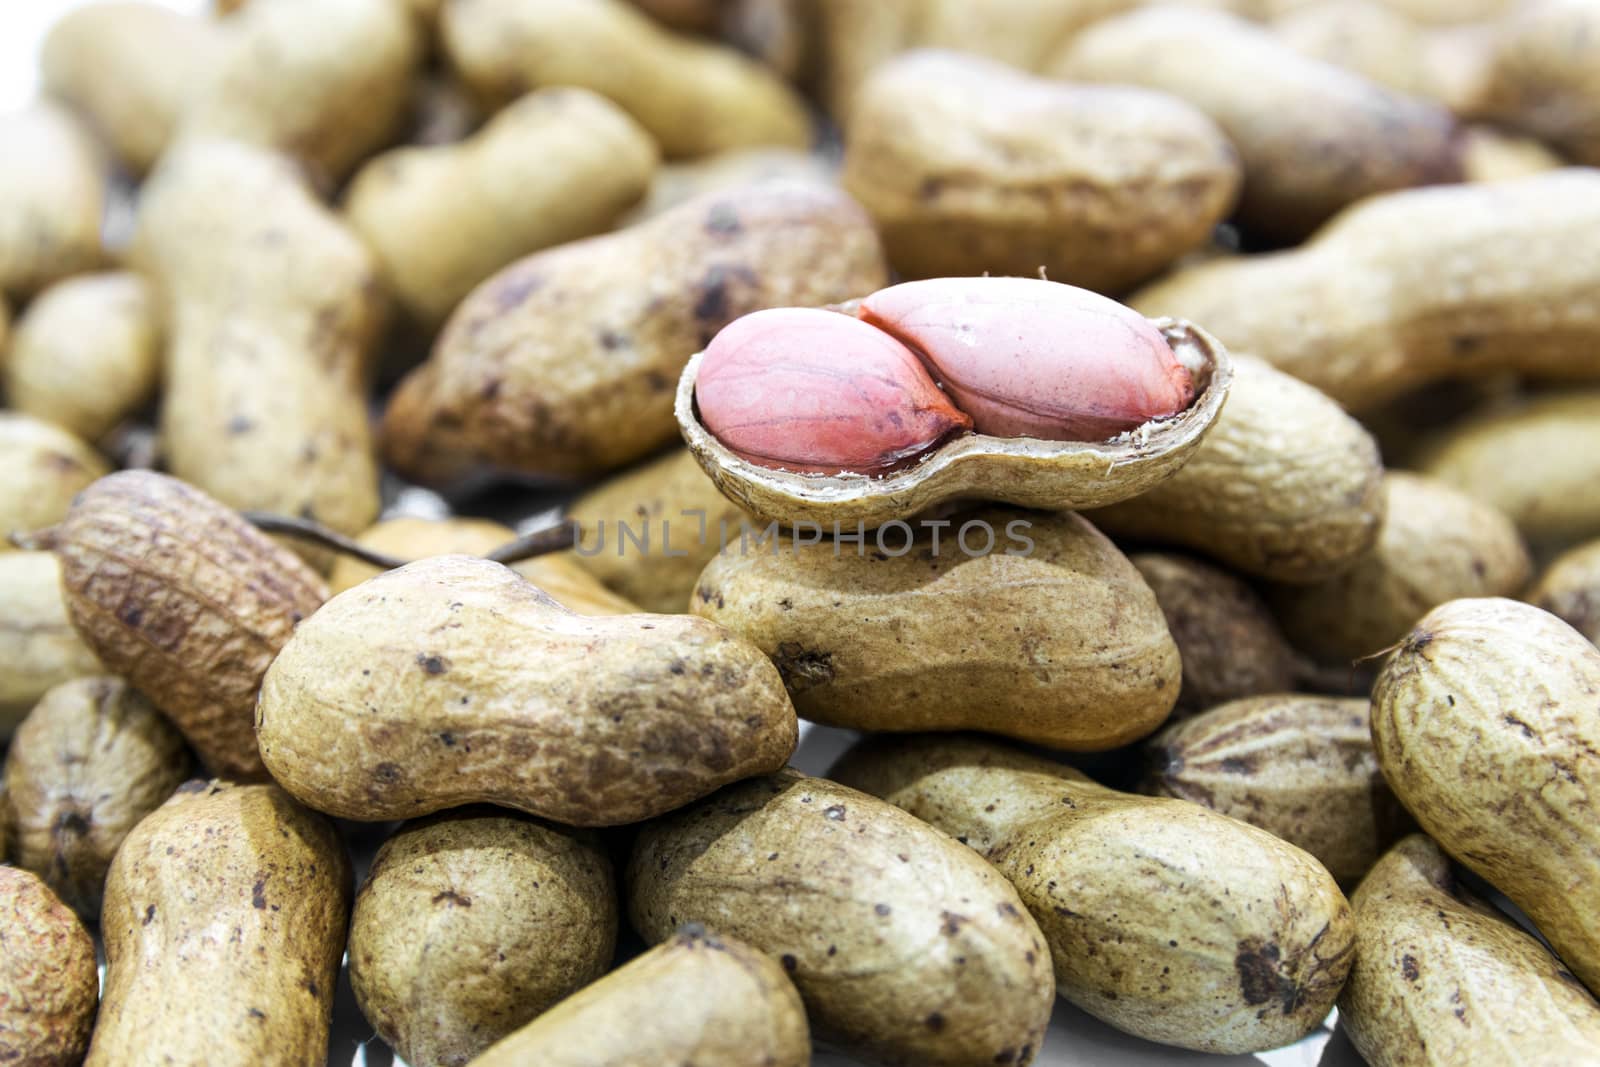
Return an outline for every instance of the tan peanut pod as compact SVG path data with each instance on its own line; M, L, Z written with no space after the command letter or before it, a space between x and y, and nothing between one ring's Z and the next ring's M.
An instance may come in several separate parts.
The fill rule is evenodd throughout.
M1436 479L1392 471L1384 476L1384 522L1375 548L1342 573L1319 584L1278 587L1268 596L1284 631L1296 645L1325 663L1348 663L1380 652L1405 636L1425 613L1444 602L1467 597L1516 596L1532 576L1529 554L1512 521L1503 512Z
M457 518L434 520L402 517L381 521L355 539L364 547L408 561L440 555L484 555L515 540L515 531L502 524L483 519ZM586 615L614 615L638 612L638 606L610 591L569 553L543 555L509 565L569 610ZM330 595L337 594L381 573L378 567L346 555L340 555L329 576ZM679 601L687 601L687 592Z
M1340 1023L1365 1061L1373 1067L1421 1067L1428 1064L1469 1064L1503 1062L1509 1054L1520 1064L1560 1067L1600 1063L1600 1006L1539 942L1456 883L1447 857L1424 835L1413 835L1400 842L1377 864L1353 896L1357 933L1356 964L1339 1002Z
M107 195L106 166L88 131L64 108L54 103L41 103L0 116L0 293L24 299L58 279L94 268L101 261L100 228Z
M1412 824L1383 779L1371 742L1369 700L1282 693L1228 702L1166 729L1146 745L1151 768L1140 791L1190 801L1261 828L1307 851L1342 883L1353 885Z
M165 5L141 0L115 0L71 9L53 24L43 42L39 69L45 90L82 112L109 144L121 164L134 175L145 174L166 147L183 113L203 84L226 36L222 26L212 18L180 13Z
M1383 515L1382 466L1376 443L1364 428L1319 391L1255 359L1237 357L1229 401L1204 442L1173 477L1137 497L1092 513L1093 521L1111 534L1192 548L1245 573L1286 581L1317 581L1349 567L1376 543Z
M740 186L765 182L811 182L826 186L836 186L838 182L837 164L823 155L786 147L752 147L732 149L692 160L665 164L657 169L643 200L623 217L623 223L630 225L655 217L697 196L710 192L723 192Z
M1351 71L1389 89L1435 101L1459 115L1471 115L1481 99L1494 57L1495 25L1488 22L1446 26L1418 19L1393 0L1311 0L1299 3L1273 21L1271 30L1288 46L1308 56ZM1468 128L1460 149L1466 180L1483 180L1482 138Z
M579 565L626 598L654 613L685 612L701 572L728 539L737 540L743 522L753 529L757 520L725 497L688 450L680 449L614 476L586 492L567 507L568 516L580 524L581 532L577 554Z
M1492 126L1476 124L1466 128L1463 135L1462 158L1465 181L1475 183L1514 180L1561 169L1567 163L1541 142L1532 138L1507 132Z
M41 292L18 323L13 343L3 359L3 382L9 402L17 410L58 425L87 441L97 441L146 404L156 389L160 362L160 333L154 297L147 282L134 273L121 271L72 277Z
M694 396L704 352L691 357L678 386L676 410L680 431L690 450L724 495L751 514L782 523L875 528L965 500L986 500L1048 510L1073 510L1101 507L1141 495L1171 480L1202 451L1205 438L1221 421L1234 376L1232 359L1215 337L1190 321L1164 319L1152 321L1195 382L1198 395L1186 410L1171 418L1154 420L1104 441L1064 441L970 433L953 437L910 466L881 475L845 471L835 474L803 474L751 461L724 445L701 421Z
M1438 105L1388 90L1355 74L1298 53L1266 30L1221 12L1157 6L1099 22L1076 36L1052 64L1051 73L1078 81L1137 84L1169 92L1192 103L1214 119L1238 149L1246 176L1238 216L1249 229L1286 242L1302 238L1346 205L1377 193L1460 178L1453 116ZM1204 61L1174 64L1150 61L1177 42Z
M829 773L955 835L1010 878L1050 944L1059 994L1109 1025L1149 1040L1207 1052L1240 1053L1280 1047L1316 1029L1330 1010L1352 963L1354 931L1348 904L1330 874L1308 854L1271 834L1183 801L1124 794L1098 785L1070 768L993 743L967 738L914 737L868 740L850 751Z
M1125 291L1204 243L1235 203L1241 172L1232 146L1206 114L1174 97L1137 88L1074 86L1036 77L990 60L954 52L916 51L896 58L874 72L855 98L841 181L877 221L892 265L906 278L991 274L1029 276L1042 272L1052 280L1105 292Z
M231 777L262 777L264 770L253 730L255 700L265 671L299 622L317 610L327 595L320 578L298 559L210 497L177 479L148 471L125 471L103 478L81 494L50 540L62 564L62 582L72 623L107 668L138 688L178 726L206 767Z
M1477 111L1540 138L1577 163L1600 167L1600 42L1600 9L1586 0L1537 0L1508 15L1496 25L1494 59Z
M679 437L672 404L684 364L727 323L750 311L770 307L823 305L853 298L882 286L887 277L878 240L865 213L842 193L811 184L767 183L699 197L638 226L531 255L492 276L464 300L436 344L432 358L404 380L390 399L384 422L384 451L389 462L409 478L448 485L474 474L502 471L543 478L596 475L646 456Z
M1382 0L1314 0L1296 6L1271 22L1272 32L1285 44L1304 55L1347 70L1395 92L1437 99L1427 65L1427 33L1421 26Z
M1142 553L1128 556L1155 596L1182 661L1182 683L1177 708L1191 713L1244 697L1290 690L1308 676L1308 666L1283 635L1265 603L1249 585L1224 570L1180 554Z
M868 5L851 0L822 0L814 2L821 97L834 117L848 128L855 96L868 76L899 53L916 48L955 49L984 56L1023 70L1040 70L1072 35L1095 21L1136 7L1140 0L998 0L978 6L961 0L876 0Z
M161 441L173 473L233 507L311 518L354 535L378 515L378 473L369 434L364 384L383 313L372 257L357 238L314 198L286 160L247 146L216 141L189 142L166 156L141 193L136 255L155 280L167 333Z
M1591 541L1569 551L1553 560L1526 596L1527 601L1560 618L1596 644L1600 644L1600 541Z
M1600 535L1600 389L1540 396L1511 407L1459 420L1422 445L1419 461L1420 470L1504 512L1528 540L1540 546L1568 544Z
M95 1021L98 986L94 941L70 909L60 902L35 874L20 868L0 866L0 989L0 1056L19 1067L73 1067L82 1062Z
M505 0L496 4L454 3L445 6L441 18L442 43L453 66L486 106L498 107L533 86L577 86L610 98L649 131L669 158L696 157L736 147L767 144L805 147L811 139L810 121L798 96L773 73L729 48L668 32L622 0Z
M75 495L110 470L106 461L80 438L56 424L28 414L0 410L0 452L7 460L0 468L0 554L15 548L9 536L30 534L60 520L66 514Z
M705 568L693 598L692 610L751 641L775 661L802 718L867 731L981 730L1062 749L1100 750L1118 747L1151 733L1170 714L1181 684L1180 658L1156 599L1127 558L1080 516L994 508L954 515L940 531L926 530L908 545L910 530L868 535L859 546L817 538L773 541L765 546L736 540Z
M101 926L106 952L105 992L85 1067L144 1067L244 1063L275 1067L312 1067L326 1062L335 983L344 949L352 871L342 843L330 822L298 805L275 784L245 785L193 780L134 828L117 853L107 878Z
M49 690L17 730L6 757L4 804L0 806L0 818L9 822L16 837L16 863L35 872L88 923L99 921L103 881L115 852L129 832L146 815L160 806L189 775L191 760L181 735L149 701L118 677L101 675L72 680Z
M0 552L0 587L6 594L0 598L0 738L7 738L42 696L55 686L72 679L105 672L99 661L76 632L68 614L63 594L61 565L49 551Z
M401 827L380 849L352 908L349 946L350 980L358 1004L379 1035L413 1067L459 1066L535 1018L559 1000L605 975L611 964L619 918L610 860L595 838L492 808L463 810Z
M299 628L265 675L255 727L263 758L276 780L312 807L341 817L368 820L402 819L481 800L576 826L618 825L653 817L742 778L782 767L797 743L797 724L777 671L757 649L716 626L691 616L581 616L566 610L525 579L499 564L461 556L428 558L370 580L334 598Z
M807 1067L812 1049L803 1005L790 980L770 957L737 941L688 926L667 941L563 1001L473 1060L472 1067L517 1067L534 1062L548 1067L644 1067L692 1060L696 1067L742 1067L755 1062L767 1067Z
M667 940L683 922L711 926L777 957L801 994L815 1036L889 1067L959 1067L1031 1063L1047 1025L1055 994L1044 940L1013 889L992 867L942 833L881 801L836 783L789 770L740 783L645 828L635 843L627 875L629 918L647 941Z
M179 136L233 140L296 156L323 178L341 178L396 134L409 106L413 75L421 57L420 32L405 4L386 0L275 0L252 4L224 23L225 37L178 126Z
M1600 378L1600 254L1590 254L1590 235L1600 234L1600 171L1572 168L1511 181L1407 191L1373 198L1348 210L1299 249L1214 262L1182 271L1134 296L1130 303L1146 314L1182 315L1204 323L1234 350L1251 352L1319 388L1352 410L1367 409L1419 386L1452 378L1480 378L1499 370L1563 380Z
M345 217L376 255L381 273L402 308L425 329L436 329L473 287L514 260L543 248L606 231L644 193L657 160L657 148L646 131L608 100L585 90L553 88L530 93L502 109L479 132L454 145L398 148L371 159L353 179L345 204Z
M1426 615L1387 662L1373 692L1373 739L1383 773L1401 801L1442 848L1497 888L1527 914L1574 973L1592 989L1600 988L1600 842L1589 801L1600 789L1600 725L1595 722L1593 694L1600 689L1600 650L1565 623L1533 606L1500 599L1450 601Z
M1522 0L1381 0L1384 5L1409 20L1427 26L1448 26L1498 18L1508 12ZM1317 3L1322 0L1252 0L1263 16L1269 17Z

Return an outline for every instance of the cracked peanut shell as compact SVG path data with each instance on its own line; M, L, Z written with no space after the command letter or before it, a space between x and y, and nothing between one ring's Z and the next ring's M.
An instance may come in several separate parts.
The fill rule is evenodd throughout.
M969 433L949 438L909 465L885 474L856 473L810 474L774 468L744 458L718 440L702 422L696 400L696 387L705 352L695 354L684 370L677 392L676 413L683 438L705 471L732 503L757 516L782 523L873 528L931 511L956 500L988 500L1056 511L1100 507L1143 494L1175 476L1200 450L1209 431L1220 422L1233 380L1233 366L1227 351L1205 330L1181 320L1152 320L1194 382L1197 396L1186 409L1171 418L1157 419L1103 441L1063 441Z

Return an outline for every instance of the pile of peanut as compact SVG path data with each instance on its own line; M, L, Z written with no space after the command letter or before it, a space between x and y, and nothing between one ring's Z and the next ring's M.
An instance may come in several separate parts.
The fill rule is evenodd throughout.
M891 1067L1084 1063L1056 998L1141 1042L1146 1060L1270 1051L1326 1032L1373 1066L1600 1063L1600 0L221 0L203 14L143 0L102 0L65 13L42 42L38 101L0 122L0 1062L36 1067L349 1063L357 1048L331 1039L339 992L409 1067L801 1067L822 1054ZM852 732L825 776L793 768L806 723Z

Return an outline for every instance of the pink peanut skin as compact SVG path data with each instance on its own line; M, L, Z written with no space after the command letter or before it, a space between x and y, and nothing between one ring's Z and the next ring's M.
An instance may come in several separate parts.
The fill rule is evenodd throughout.
M709 343L702 358L694 393L703 425L727 448L753 463L807 473L881 473L918 456L955 433L972 427L971 419L952 405L913 353L889 335L847 315L812 309L787 308L752 312L727 325Z
M975 277L913 281L878 291L859 302L859 318L895 337L918 353L958 407L970 416L977 433L1068 441L1103 441L1155 419L1182 413L1194 399L1194 381L1157 329L1137 312L1091 291L1035 278Z

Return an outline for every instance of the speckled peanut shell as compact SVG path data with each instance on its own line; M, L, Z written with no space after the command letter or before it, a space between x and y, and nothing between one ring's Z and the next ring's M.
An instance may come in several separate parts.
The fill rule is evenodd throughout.
M251 4L222 23L224 35L183 113L177 132L181 136L227 139L295 155L324 179L340 179L397 133L411 100L412 77L423 53L420 29L405 4L384 0L274 0Z
M119 162L133 174L143 174L152 166L169 141L183 111L203 83L226 35L214 18L181 13L149 0L117 1L74 8L55 21L42 43L39 59L41 79L46 91L82 112L111 146Z
M270 1067L319 1067L326 1062L335 984L344 947L351 881L350 861L330 822L298 805L276 785L240 785L192 780L134 828L117 853L107 877L101 927L107 957L104 997L85 1067L175 1067L245 1062Z
M397 148L368 161L352 181L345 203L345 216L373 251L396 302L424 329L434 331L472 288L509 263L537 250L606 231L644 193L657 161L657 148L647 132L607 99L581 89L553 88L529 93L497 113L479 132L456 144Z
M615 945L619 909L609 860L595 839L494 808L465 809L404 826L380 848L352 909L349 948L351 984L362 1012L381 1037L412 1067L459 1067L566 996L601 977L609 968Z
M33 534L63 518L77 493L110 470L106 461L80 438L57 425L34 416L10 411L0 411L0 454L6 458L0 466L0 554L16 547L8 540L11 534Z
M1180 685L1180 658L1155 598L1135 569L1109 541L1079 516L995 508L953 516L936 552L928 532L904 552L905 533L892 533L888 552L876 550L869 533L864 545L783 541L763 546L734 540L703 572L692 602L692 610L753 642L775 661L800 714L811 721L868 731L981 730L1068 750L1112 749L1153 732L1173 708ZM971 556L959 548L960 530L967 523L986 523L995 539L992 553ZM967 539L975 550L984 542L971 530Z
M1 361L6 397L14 409L54 423L88 442L99 440L148 401L157 384L161 354L154 296L148 283L133 272L120 271L76 276L52 286L36 298L19 321L12 346Z
M127 678L175 723L211 771L234 777L262 777L264 770L252 728L256 695L267 667L299 622L318 609L327 593L319 577L297 558L204 493L174 478L148 471L124 471L101 479L80 495L63 523L53 531L52 542L62 566L62 583L73 625L108 670Z
M1090 515L1096 524L1115 536L1191 548L1244 573L1284 581L1314 582L1349 568L1377 542L1383 517L1382 464L1374 438L1325 395L1258 360L1236 356L1234 381L1228 404L1203 443L1171 479L1136 497Z
M994 869L942 833L887 804L833 782L788 771L731 786L697 805L644 828L633 850L627 878L631 922L650 941L666 940L682 922L697 923L744 940L779 960L801 993L816 1036L889 1067L983 1067L997 1063L1027 1065L1038 1050L1055 994L1043 937L1012 889Z
M384 422L384 455L402 474L436 484L454 484L471 475L500 472L547 479L598 474L649 455L679 436L673 412L674 390L686 362L727 323L751 311L770 307L822 305L853 298L882 286L887 277L878 240L865 213L841 192L809 183L763 183L699 197L640 225L528 256L486 280L463 301L436 343L432 358L403 381L390 400Z
M775 961L746 944L689 926L653 949L558 1004L472 1061L472 1067L640 1067L692 1062L697 1067L808 1067L811 1053L808 1026L800 997Z
M64 902L90 923L99 921L103 881L118 846L140 820L161 805L188 776L192 761L181 735L149 701L118 677L101 675L68 681L48 691L17 730L6 757L0 820L8 821L15 836L15 862L39 875Z
M1535 607L1503 599L1467 599L1444 604L1424 617L1386 664L1373 693L1373 737L1380 764L1396 795L1441 847L1508 896L1531 919L1570 968L1592 990L1600 988L1600 844L1590 800L1600 791L1600 724L1594 713L1594 694L1600 691L1600 650L1568 625Z
M457 517L437 520L402 517L381 521L355 539L364 547L408 561L449 554L484 555L511 542L517 537L513 529L489 520ZM521 561L509 565L566 608L584 615L615 615L638 612L638 606L613 593L575 559L573 553L553 553ZM337 594L381 573L379 568L348 555L339 556L329 576L330 594Z
M1493 60L1482 97L1476 102L1479 113L1523 130L1552 145L1576 163L1600 167L1600 10L1586 0L1541 0L1526 5L1497 23Z
M667 31L622 0L471 0L446 4L440 18L443 48L455 68L486 107L498 107L534 86L578 86L606 96L634 116L672 158L695 157L749 144L806 147L811 139L810 121L797 94L772 72L730 48Z
M41 697L55 685L76 678L105 672L99 661L78 634L70 620L62 588L62 569L53 552L29 551L0 553L0 644L0 740L7 737Z
M1506 514L1436 479L1392 471L1384 477L1385 521L1374 549L1341 574L1322 583L1277 587L1269 596L1284 631L1295 644L1323 662L1346 664L1377 653L1401 639L1428 610L1450 600L1467 597L1515 596L1526 586L1531 574L1531 559L1516 529Z
M1424 443L1417 463L1422 471L1502 511L1532 543L1548 547L1600 536L1600 390L1585 390L1540 396L1508 408L1458 420Z
M313 197L288 160L245 145L202 139L186 142L166 155L141 192L135 255L158 289L167 333L161 436L170 471L233 507L315 519L343 533L355 534L374 521L379 509L378 474L368 426L365 386L371 352L381 324L383 305L372 258L353 233Z
M1229 142L1207 115L1175 97L1138 88L1071 85L1026 74L1002 63L957 52L916 51L897 58L875 71L854 99L841 181L876 220L893 266L906 278L1046 274L1051 280L1107 293L1124 291L1207 241L1213 228L1232 208L1240 186L1240 164Z
M1285 242L1302 238L1343 207L1367 196L1407 187L1460 180L1454 117L1439 105L1387 89L1350 72L1303 55L1259 27L1224 12L1148 7L1099 22L1077 35L1051 63L1050 74L1079 81L1133 84L1173 93L1211 116L1237 147L1246 175L1238 215L1247 228ZM1189 63L1151 61L1179 44L1187 54L1202 58Z
M1428 1067L1435 1064L1489 1064L1513 1059L1530 1067L1566 1067L1597 1062L1600 1046L1600 1006L1539 942L1456 883L1448 858L1424 835L1414 835L1397 844L1373 869L1351 899L1357 922L1357 961L1339 1002L1340 1024L1366 1062L1374 1067Z
M1526 595L1525 599L1566 622L1596 644L1600 644L1600 541L1591 541L1560 556L1553 561Z
M106 166L89 132L63 106L44 102L0 116L0 230L0 293L23 299L61 278L93 268L101 259L100 228L106 200Z
M686 611L701 571L719 552L726 534L736 540L742 521L755 525L756 519L726 498L688 450L680 449L614 476L586 492L567 507L567 515L581 525L580 545L573 551L578 563L608 586L651 612L676 613Z
M797 744L797 723L777 672L757 649L714 625L693 617L641 615L590 617L573 614L501 564L460 556L440 556L389 572L337 596L301 626L266 674L257 711L257 734L265 764L279 782L311 806L341 817L368 820L406 818L480 800L573 825L619 825L662 814L737 779L781 768Z
M94 941L75 915L31 871L0 865L0 1058L19 1067L76 1067L82 1060L94 1025L98 988Z
M1282 693L1229 702L1167 729L1147 743L1150 771L1141 786L1142 793L1188 800L1263 829L1305 850L1319 861L1342 883L1353 886L1411 823L1383 779L1371 744L1369 700Z
M1235 699L1292 689L1308 675L1308 666L1280 631L1266 604L1249 585L1222 569L1181 554L1141 553L1128 557L1155 595L1182 660L1182 683L1177 708L1190 714Z
M1203 322L1235 351L1251 352L1315 386L1352 410L1368 409L1419 386L1451 378L1479 378L1498 370L1560 380L1600 379L1600 225L1600 170L1571 168L1516 180L1406 191L1372 198L1342 214L1298 249L1220 260L1179 272L1135 295L1129 302L1147 315L1180 315Z
M1217 1054L1260 1051L1291 1043L1318 1027L1330 1009L1352 964L1354 929L1348 905L1331 875L1308 854L1268 833L1186 802L1122 794L1098 785L1070 768L992 743L965 738L881 738L858 745L829 773L957 836L1009 877L1049 941L1060 994L1099 1019L1141 1038Z
M804 474L762 465L740 457L714 437L700 420L693 392L704 353L692 357L678 385L676 409L679 428L691 452L725 496L750 513L786 524L809 523L854 529L859 522L869 529L924 513L954 500L989 500L1057 511L1103 506L1137 496L1172 478L1198 451L1211 428L1219 421L1234 378L1230 355L1207 331L1180 320L1156 320L1155 324L1194 378L1199 394L1189 408L1172 419L1156 420L1104 442L1058 441L968 433L950 439L913 464L888 474Z

